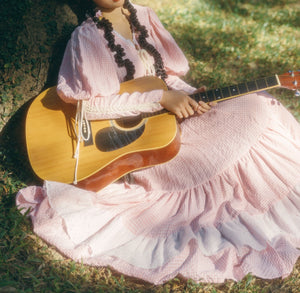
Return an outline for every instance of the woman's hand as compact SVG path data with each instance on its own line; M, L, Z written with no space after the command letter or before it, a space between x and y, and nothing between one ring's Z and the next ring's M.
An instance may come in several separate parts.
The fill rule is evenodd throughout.
M160 103L165 109L175 114L180 119L184 118L188 118L196 113L198 114L202 114L210 110L211 106L215 106L217 102L213 102L208 104L201 101L198 103L187 95L184 91L169 90L171 91L165 91L161 100ZM205 88L203 87L196 91L196 92L205 90Z

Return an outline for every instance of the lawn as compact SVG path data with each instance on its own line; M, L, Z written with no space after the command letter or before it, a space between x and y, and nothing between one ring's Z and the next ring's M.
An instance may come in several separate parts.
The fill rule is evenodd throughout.
M235 0L224 1L212 0L165 0L159 1L137 0L133 2L152 7L158 14L162 22L172 34L188 58L191 70L184 79L196 86L205 85L210 88L225 86L262 77L300 69L300 5L298 0L273 0L267 1L251 0L247 1ZM108 268L95 268L76 263L60 255L54 248L50 247L33 233L30 220L19 213L14 204L16 192L22 187L35 182L35 178L29 173L24 151L14 147L18 143L13 141L9 148L0 148L0 292L246 292L299 292L300 284L300 260L296 265L291 275L284 279L263 280L249 274L240 282L227 281L223 284L197 284L192 281L176 278L162 285L155 286L136 279L121 275ZM300 122L300 108L299 97L295 97L294 92L286 89L276 89L271 91L290 111Z

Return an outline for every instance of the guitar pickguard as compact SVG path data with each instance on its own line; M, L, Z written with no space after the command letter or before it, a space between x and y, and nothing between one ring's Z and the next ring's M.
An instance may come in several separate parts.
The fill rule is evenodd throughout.
M104 128L98 131L95 136L95 142L96 146L100 151L104 152L108 152L116 150L128 145L133 142L137 140L144 132L145 128L145 124L142 124L141 126L132 130L123 130L113 126Z

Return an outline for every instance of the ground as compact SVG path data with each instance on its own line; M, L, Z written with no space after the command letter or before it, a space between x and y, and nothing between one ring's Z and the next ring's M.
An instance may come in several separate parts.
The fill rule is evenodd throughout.
M161 286L157 286L124 276L107 268L94 268L75 263L59 254L36 236L32 231L30 220L22 216L15 207L14 198L19 188L29 185L41 183L33 174L28 163L24 138L24 119L29 102L44 89L55 84L59 67L65 46L73 29L82 18L83 12L78 5L80 0L1 0L0 17L0 141L0 292L273 292L299 292L300 284L300 262L296 264L291 275L284 279L262 280L249 274L240 282L227 281L223 284L197 284L191 281L176 278ZM188 58L191 70L185 79L196 87L203 84L211 88L233 84L275 74L281 74L287 71L300 69L300 29L300 5L298 0L272 0L268 1L250 0L211 1L197 0L165 0L161 1L137 0L133 3L143 4L152 7L158 14L163 23L170 31ZM271 91L291 112L300 122L300 105L299 100L292 91L279 89Z

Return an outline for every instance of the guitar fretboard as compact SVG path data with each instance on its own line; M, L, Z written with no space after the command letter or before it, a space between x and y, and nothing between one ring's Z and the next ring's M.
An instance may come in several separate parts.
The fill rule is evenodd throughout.
M199 102L200 100L205 102L209 102L216 101L218 102L229 99L244 95L250 93L257 92L277 87L281 85L278 77L279 76L275 75L273 76L259 79L252 81L229 86L210 90L203 92L190 95L190 97ZM167 110L163 109L156 112L147 113L143 113L138 116L140 120L167 112ZM128 120L123 118L117 119L119 125L123 126L128 124L130 126L130 121L134 121L133 125L136 125L138 123L131 116Z
M205 102L220 101L225 100L243 95L250 93L257 92L269 89L280 86L280 82L276 74L273 76L259 79L252 81L229 86L206 91L206 92L197 93L189 96L198 102L201 100Z

